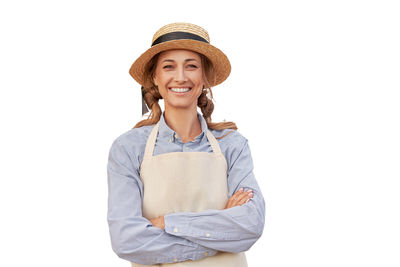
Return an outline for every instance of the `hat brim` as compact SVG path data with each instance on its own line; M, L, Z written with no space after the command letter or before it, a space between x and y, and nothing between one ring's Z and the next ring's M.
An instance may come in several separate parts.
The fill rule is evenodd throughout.
M221 83L226 80L229 75L231 70L231 66L228 57L219 49L211 45L211 44L200 41L185 39L176 40L168 41L153 46L147 50L139 57L136 60L132 65L129 71L130 75L142 86L144 82L144 77L143 77L145 66L150 59L155 55L163 51L175 49L185 49L200 53L207 57L211 61L213 65L216 76L216 80L209 86L215 86Z

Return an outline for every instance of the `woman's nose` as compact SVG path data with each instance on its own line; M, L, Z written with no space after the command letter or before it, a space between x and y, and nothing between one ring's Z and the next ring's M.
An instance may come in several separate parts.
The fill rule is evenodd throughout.
M183 82L187 81L187 78L185 72L183 68L177 68L175 75L175 77L174 77L176 82Z

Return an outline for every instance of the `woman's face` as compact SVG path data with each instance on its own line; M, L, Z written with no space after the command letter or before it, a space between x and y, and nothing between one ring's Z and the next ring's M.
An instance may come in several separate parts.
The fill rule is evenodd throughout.
M165 109L196 109L197 105L197 100L201 93L203 88L203 73L200 56L198 53L187 50L168 50L160 53L156 65L155 73L153 81L158 87L160 94L164 98Z

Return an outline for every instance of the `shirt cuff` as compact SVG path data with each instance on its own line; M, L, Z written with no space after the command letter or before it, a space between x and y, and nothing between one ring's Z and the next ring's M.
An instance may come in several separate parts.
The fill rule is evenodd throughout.
M170 214L168 214L164 215L164 220L165 232L169 233L169 234L177 236L186 235L188 234L188 221L185 217L181 216L179 219L174 212Z
M180 237L189 238L192 242L192 238L204 240L228 240L230 234L219 231L212 230L212 226L208 226L202 225L202 227L196 227L192 224L190 216L185 216L184 213L178 213L171 213L164 216L164 226L165 226L164 230L169 234Z

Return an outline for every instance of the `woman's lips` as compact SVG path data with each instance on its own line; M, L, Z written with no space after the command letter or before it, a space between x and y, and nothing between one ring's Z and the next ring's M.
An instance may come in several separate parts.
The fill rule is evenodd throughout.
M188 92L193 88L189 87L170 87L169 90L175 93L182 93L180 94Z

